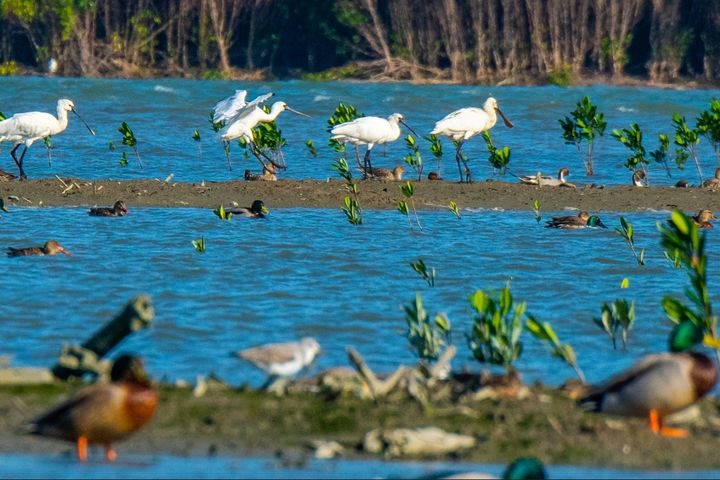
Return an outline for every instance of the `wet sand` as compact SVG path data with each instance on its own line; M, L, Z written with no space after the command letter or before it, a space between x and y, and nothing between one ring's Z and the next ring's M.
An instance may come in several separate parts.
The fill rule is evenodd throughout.
M124 199L130 208L135 206L212 208L236 202L242 206L250 205L254 199L262 199L269 208L305 207L310 208L339 208L345 195L344 184L338 180L281 180L276 182L240 181L193 183L166 183L156 180L88 180L65 178L61 181L54 178L21 182L16 181L0 183L0 195L10 207L54 206L85 207L100 205L110 205L119 199ZM451 200L455 200L460 208L486 208L512 210L531 210L534 200L539 200L542 211L573 209L592 211L618 211L667 210L679 208L692 213L702 209L720 210L720 193L709 189L658 187L641 188L629 186L565 188L532 186L488 180L471 184L462 184L444 181L430 181L414 182L416 207L420 209L445 209ZM369 181L359 181L360 207L372 209L395 209L398 201L403 198L399 188L402 182Z

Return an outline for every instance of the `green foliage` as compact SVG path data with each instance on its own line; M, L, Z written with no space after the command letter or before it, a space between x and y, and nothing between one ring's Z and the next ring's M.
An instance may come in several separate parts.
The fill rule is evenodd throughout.
M718 161L720 161L720 99L712 98L710 104L710 109L702 111L697 119L696 128L699 134L705 136L711 145L717 157Z
M309 139L307 140L306 140L305 144L310 154L313 158L317 157L318 153L318 151L314 144L313 140Z
M489 130L482 132L482 137L485 141L488 149L489 155L488 159L494 170L495 171L499 171L500 174L504 174L509 163L510 159L510 150L508 146L499 149L494 146Z
M0 112L0 121L5 120L7 117L2 113L4 112Z
M698 130L689 128L685 118L677 114L673 114L673 124L675 131L675 145L679 147L676 152L676 162L679 168L683 168L685 163L689 158L693 158L700 180L701 185L703 181L702 172L699 163L697 152L697 146L700 140L698 134Z
M358 197L358 193L359 193L357 185L352 178L352 174L345 158L341 157L334 162L332 166L338 173L345 182L345 187L349 195L345 196L343 206L341 209L345 214L349 222L354 225L362 225L362 211L359 204Z
M126 122L123 121L117 131L122 134L122 144L131 147L135 153L139 164L142 169L143 167L142 161L137 148L137 140L135 136L133 131ZM127 165L127 158L128 157L124 156L125 161L125 165ZM122 166L122 160L121 163Z
M403 184L399 186L400 189L404 197L409 200L416 222L420 230L422 230L422 226L419 220L419 217L415 206L413 197L414 195L414 188L411 182L408 180ZM402 200L398 202L398 211L399 211L408 217L408 221L410 226L412 226L409 216L409 210L407 201Z
M535 199L533 202L533 209L536 222L538 225L541 221L541 206L539 200Z
M121 155L119 162L119 165L123 167L129 166L128 165L129 163L127 157L126 152L122 152Z
M639 254L635 247L634 238L634 232L633 225L625 219L622 215L620 218L620 227L615 228L615 232L623 238L627 244L634 256L636 260L639 265L644 265L644 258L645 250L640 248Z
M628 334L635 320L635 301L629 302L625 299L616 299L612 304L603 303L601 307L601 314L600 318L595 318L594 323L600 327L610 338L614 349L618 348L616 342L618 331L620 331L624 350L627 348Z
M204 253L205 251L205 244L204 237L201 236L201 238L196 240L192 240L193 247L194 247L196 251L200 253Z
M204 69L201 75L201 79L206 80L224 80L226 79L224 74L221 70L215 69Z
M358 112L356 108L351 104L339 103L330 117L327 122L329 131L337 125L348 122L360 117L364 116L363 114ZM329 145L336 153L344 153L346 149L345 147L345 143L332 139L329 141Z
M563 87L569 86L573 81L573 74L571 65L563 65L562 67L548 71L548 80L550 84L558 86Z
M435 282L436 271L434 267L429 270L428 269L425 263L422 259L417 259L419 260L410 263L411 268L423 279L427 282L430 287L434 286Z
M663 298L662 305L667 317L676 324L688 319L715 337L717 332L717 318L713 315L711 301L707 283L707 258L705 252L705 235L691 219L679 210L674 210L667 224L658 223L658 227L661 233L661 243L668 257L676 256L680 263L685 269L690 280L690 287L685 289L685 294L690 302L690 306L684 305L678 300L669 296Z
M475 358L480 362L501 365L509 368L522 352L522 344L519 339L522 332L522 320L525 314L526 304L522 303L514 306L509 281L497 296L491 296L479 289L470 298L470 303L476 313L473 319L471 334L467 336L468 344Z
M530 315L527 315L526 328L533 336L542 342L548 344L551 349L552 355L562 360L567 364L574 369L580 380L584 383L585 379L584 375L577 362L577 358L573 347L569 344L562 344L553 329L549 322L540 322Z
M670 171L667 162L668 158L669 144L669 137L665 134L659 134L658 138L659 144L659 148L651 152L650 151L650 156L655 162L663 165L669 178L671 176Z
M54 147L52 140L52 137L53 136L49 135L43 138L43 142L45 146L47 151L48 161L48 165L51 166L51 162L52 156L51 152Z
M597 107L592 104L589 97L586 96L576 104L576 109L569 113L571 117L565 116L564 119L559 120L563 133L562 134L566 144L574 144L580 154L582 142L587 142L587 149L583 160L587 175L592 176L594 172L593 167L593 148L597 136L603 136L607 124L603 114L597 112Z
M210 110L209 117L209 122L211 126L211 129L216 133L220 131L225 125L225 121L223 120L217 123L213 121L214 116L214 112Z
M0 64L0 76L9 76L17 74L17 64L14 60L10 60Z
M449 208L451 211L456 217L459 221L461 218L461 214L458 206L456 202L457 201L451 200L449 203Z
M409 154L404 157L404 162L408 165L416 172L417 176L417 180L420 181L422 177L423 165L422 155L413 135L408 134L405 139L405 143L409 150Z
M625 167L633 173L638 169L645 170L649 162L646 158L646 150L642 143L642 133L637 123L632 123L629 128L624 128L621 130L613 129L612 136L619 141L629 149L631 154L626 160Z
M406 335L409 342L421 359L429 363L437 360L443 349L449 342L451 327L449 319L443 314L437 314L432 322L429 319L427 312L423 306L421 294L417 293L414 302L404 306L405 316L408 328Z
M439 175L440 169L442 157L442 145L439 138L435 134L431 134L427 137L425 137L430 143L430 151L436 161L436 170Z
M195 129L192 135L192 139L197 142L201 142L201 138L200 133L198 129Z
M225 210L223 205L219 205L216 209L213 210L213 213L221 220L225 221L229 221L232 217L232 213L228 212Z

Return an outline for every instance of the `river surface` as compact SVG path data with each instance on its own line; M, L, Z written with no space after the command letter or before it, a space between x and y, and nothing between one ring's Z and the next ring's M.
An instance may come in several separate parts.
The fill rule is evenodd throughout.
M48 177L54 174L87 178L165 178L173 172L175 181L223 180L241 178L245 168L258 169L258 161L244 159L241 148L232 144L233 171L229 171L218 136L209 128L208 115L215 103L232 94L235 89L248 89L250 98L271 91L294 108L312 116L308 119L285 111L277 121L287 141L285 151L289 168L283 175L288 178L323 178L336 175L330 166L335 156L328 146L327 120L339 102L351 103L366 115L386 116L399 111L419 134L427 135L437 121L451 111L468 106L481 106L489 94L496 97L502 110L517 126L508 130L501 122L491 131L496 145L511 147L510 170L518 175L542 172L553 175L564 165L573 171L569 180L578 183L629 184L631 174L623 167L628 150L610 135L612 129L639 123L648 152L658 147L657 134L663 132L674 138L671 121L674 112L686 116L690 125L713 97L720 96L719 90L670 90L630 87L504 87L437 85L428 86L397 83L317 82L240 82L167 79L128 80L21 77L0 77L0 110L7 115L17 112L40 110L54 113L57 99L65 96L74 100L78 112L98 131L93 138L72 113L68 130L54 139L52 167L48 163L44 146L40 142L28 152L25 163L29 178ZM574 145L564 145L558 120L568 114L582 97L588 94L609 122L605 135L595 143L596 175L588 179ZM492 176L483 139L475 137L466 144L465 153L470 157L475 180ZM671 179L657 163L650 166L649 180L654 185L674 184L680 177L698 183L692 160L681 173L673 166ZM374 153L374 166L394 167L408 152L402 139L384 149L378 146ZM125 120L134 131L145 168L141 170L130 148L121 145L118 127ZM705 178L711 177L718 162L708 143L703 139L698 148ZM451 180L457 177L453 146L445 140L441 174ZM427 170L437 169L424 139L420 143ZM0 154L0 168L16 171L4 145ZM312 157L304 143L310 138L318 149L318 157ZM125 168L118 164L124 150L130 163ZM200 130L201 142L191 139L194 129ZM118 149L110 151L108 147L112 140Z

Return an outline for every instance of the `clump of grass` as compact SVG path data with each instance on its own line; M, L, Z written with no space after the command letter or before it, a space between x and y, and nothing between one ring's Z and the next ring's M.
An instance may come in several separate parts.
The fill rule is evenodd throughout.
M549 345L553 356L562 360L574 370L581 382L585 383L585 377L577 362L577 358L573 347L569 344L560 342L558 337L549 322L540 322L530 315L527 317L526 326L527 330L535 337L539 340Z
M636 260L639 265L643 265L645 264L644 260L645 250L640 248L639 252L635 249L634 235L634 231L632 223L628 222L622 215L620 218L620 227L615 228L615 232L623 238L627 244Z
M231 219L232 217L232 213L228 212L225 210L223 205L219 205L216 209L213 210L213 213L221 220L222 220L226 221Z
M417 273L419 274L421 278L427 282L430 287L434 286L435 284L436 271L434 267L429 269L425 263L422 259L417 259L419 260L410 263L411 268Z
M588 176L594 175L593 151L596 138L603 135L606 128L607 124L602 113L598 113L597 108L591 101L589 97L586 96L576 104L576 109L570 112L570 117L567 116L563 119L559 120L562 130L562 135L566 144L572 144L576 146L578 153L582 155L582 144L587 142L587 147L584 155L583 162Z
M133 131L126 122L123 121L117 131L122 134L122 144L132 148L135 154L139 164L141 168L144 168L142 161L137 148L137 140L135 136Z

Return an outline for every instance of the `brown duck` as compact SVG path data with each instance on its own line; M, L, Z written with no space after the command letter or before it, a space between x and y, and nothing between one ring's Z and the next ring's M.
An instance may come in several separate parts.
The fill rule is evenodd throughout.
M588 212L582 211L576 216L572 216L554 217L546 222L546 227L550 228L569 229L579 229L589 227L596 227L607 228L602 222L599 217L595 215L590 215Z
M114 362L111 372L111 383L91 386L81 389L72 397L41 416L29 422L32 434L76 442L78 459L82 461L88 460L88 444L100 444L105 447L106 457L109 461L115 460L117 455L110 444L123 439L146 424L155 413L158 397L144 370L142 360L138 357L123 354Z
M699 211L697 215L691 217L693 222L700 228L710 229L713 228L713 224L709 222L712 219L717 219L716 215L710 210L704 209Z
M37 246L20 248L8 247L6 251L7 255L12 257L21 256L28 256L35 255L39 256L46 255L55 255L59 253L62 253L68 256L73 256L70 252L63 247L55 240L51 240L44 243L43 247Z
M401 181L405 170L401 165L398 165L391 170L386 168L376 168L360 169L361 172L365 174L365 176L369 178L373 178L381 180L396 181Z
M114 217L125 216L128 212L128 208L123 200L119 200L114 203L113 207L101 207L91 208L88 213L91 216Z

